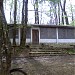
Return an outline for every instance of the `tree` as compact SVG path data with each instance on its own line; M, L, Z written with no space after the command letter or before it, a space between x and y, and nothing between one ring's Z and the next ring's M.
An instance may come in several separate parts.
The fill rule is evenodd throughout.
M0 44L0 48L1 62L1 74L4 75L9 75L9 71L11 64L11 52L12 48L11 50L11 44L9 40L8 36L7 23L5 17L3 5L3 0L0 0L0 32L1 30L0 38L1 46ZM5 60L4 61L4 59L5 59Z
M35 12L35 24L39 24L39 18L38 7L38 0L35 0L34 8Z
M14 26L13 31L13 45L16 45L16 21L17 9L17 0L14 0L14 24L13 28Z
M12 16L11 18L12 15L13 3L15 1L11 0L10 5L10 25L12 22Z
M39 2L42 3L44 1L44 2L47 1L49 2L50 9L49 13L50 11L50 22L48 23L51 23L52 25L52 23L57 25L59 21L59 25L60 23L60 10L59 12L60 7L59 4L61 0L42 0ZM58 5L58 9L57 7ZM52 16L51 14L52 12ZM52 20L53 18L53 22ZM48 16L49 18L49 15Z
M60 4L62 12L62 20L63 20L63 17L65 17L66 26L67 25L69 25L68 17L65 9L66 5L66 0L63 1L63 7L60 1ZM63 15L64 13L64 16ZM63 22L63 21L62 21L62 22Z
M22 15L22 22L21 35L21 40L20 44L21 46L25 46L26 40L26 35L27 27L28 15L28 0L23 0Z
M60 1L58 4L58 24L59 26L61 22L60 19Z
M74 12L73 5L72 5L70 0L69 0L70 2L70 8L69 6L71 13L72 24L75 25L73 24L74 22Z
M55 13L54 11L55 19L55 24L57 25L58 24L57 13L57 8L55 3L54 5Z

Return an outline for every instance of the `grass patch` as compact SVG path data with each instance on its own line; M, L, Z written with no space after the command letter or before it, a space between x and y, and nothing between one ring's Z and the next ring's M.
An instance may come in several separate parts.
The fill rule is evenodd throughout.
M66 50L66 53L71 54L75 54L75 49L70 49Z

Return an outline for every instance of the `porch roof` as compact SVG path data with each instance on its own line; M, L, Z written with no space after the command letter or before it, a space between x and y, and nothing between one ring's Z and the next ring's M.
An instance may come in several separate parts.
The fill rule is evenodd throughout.
M67 26L59 25L44 25L32 24L31 26L35 27L46 28L75 28L75 26L65 25Z
M52 25L40 24L28 24L29 27L34 27L47 28L75 28L75 26L65 25ZM13 24L8 24L8 26L13 27ZM22 24L18 24L16 25L20 25Z

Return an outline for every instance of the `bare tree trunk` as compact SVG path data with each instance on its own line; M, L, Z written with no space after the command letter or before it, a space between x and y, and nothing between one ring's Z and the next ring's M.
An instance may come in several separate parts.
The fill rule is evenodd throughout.
M13 45L16 45L16 21L17 9L17 0L14 0L14 22L13 35Z
M72 16L72 22L74 19L73 8L71 2L70 4Z
M60 21L60 1L58 4L58 14L59 24L59 26L61 22Z
M25 37L25 44L26 42L26 35L27 27L28 15L28 0L26 0L25 5L25 35L24 33Z
M24 31L24 24L25 16L24 18L25 6L25 0L23 0L23 4L22 11L22 23L21 34L21 39L20 46L22 46L24 41L23 40L24 33L23 35Z
M21 40L20 44L21 46L25 46L26 42L26 36L27 26L28 14L28 0L24 1L26 0L23 0L23 4L22 13L22 22L21 35ZM25 14L25 15L24 16L24 14Z
M56 4L54 4L55 12L54 16L55 14L55 23L57 26L58 22L57 15L56 9L57 11Z
M24 0L23 1L22 12L22 23L21 34L21 40L20 44L22 47L23 38L23 34L24 30L23 32L24 28L23 26L24 20Z
M66 25L69 25L68 17L66 11L64 11L65 19Z
M62 20L62 24L64 25L64 16L63 11L61 16Z
M3 7L3 0L0 0L0 26L1 30L0 39L0 48L1 62L1 75L9 75L9 70L11 66L11 46L8 36L7 24L6 21ZM2 2L1 3L1 1L2 1Z
M68 17L65 9L66 4L66 0L64 0L63 7L62 6L61 1L60 3L61 9L64 14L66 24L69 25Z
M35 14L35 24L39 24L39 18L38 7L38 0L35 0L35 6L34 4Z

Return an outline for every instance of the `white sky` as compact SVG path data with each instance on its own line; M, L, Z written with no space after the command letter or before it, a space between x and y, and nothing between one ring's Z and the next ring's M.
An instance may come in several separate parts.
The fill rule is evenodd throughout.
M7 5L6 5L6 8L5 8L6 10L5 10L5 16L6 16L7 21L9 23L10 22L10 7L9 7L10 2L9 1L7 1ZM30 17L28 18L29 19L29 23L34 23L35 19L34 19L34 11L31 11L31 12L29 11L28 15L29 15L28 17ZM67 8L69 8L70 3L72 3L72 5L75 5L75 0L66 0L66 6L67 6ZM34 9L33 5L29 3L28 10L33 10ZM44 13L43 18L46 18L46 20L49 20L49 18ZM19 13L20 14L20 17L17 17L20 18L20 20L22 19L20 18L21 17L21 12ZM68 14L69 13L69 10L68 9L66 9ZM44 11L48 9L46 7L44 7L45 9ZM22 1L20 0L20 5ZM42 20L42 23L44 22L44 20ZM22 5L19 6L21 7ZM20 10L20 11L22 11ZM30 0L29 0L30 1ZM12 13L13 14L13 13ZM46 22L45 22L46 23Z

